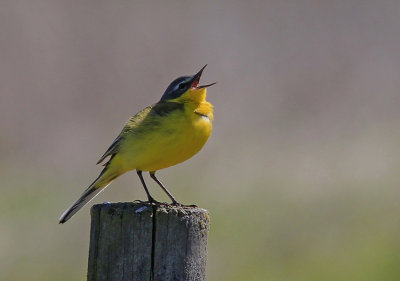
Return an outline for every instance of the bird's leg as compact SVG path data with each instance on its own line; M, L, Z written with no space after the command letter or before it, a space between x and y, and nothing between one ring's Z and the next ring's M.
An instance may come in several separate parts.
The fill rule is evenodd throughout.
M154 179L157 183L163 190L168 196L172 201L172 205L180 206L181 205L173 196L164 186L157 178L155 175L155 171L151 172L149 172L152 179Z
M154 199L150 194L144 180L142 175L142 171L138 170L137 169L137 173L145 190L146 193L149 201L151 203L160 203Z

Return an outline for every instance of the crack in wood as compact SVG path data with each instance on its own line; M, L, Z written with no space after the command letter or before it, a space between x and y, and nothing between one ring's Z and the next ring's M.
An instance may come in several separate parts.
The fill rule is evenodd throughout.
M155 246L156 240L156 217L157 207L158 206L154 205L152 207L153 214L152 221L152 236L151 255L151 261L150 280L153 281L154 281L154 272L155 254L155 250L156 244Z
M143 202L141 203L123 203L101 204L92 207L92 218L89 254L88 281L182 281L204 281L207 251L207 237L209 226L209 216L206 210L198 208L183 206L158 206Z

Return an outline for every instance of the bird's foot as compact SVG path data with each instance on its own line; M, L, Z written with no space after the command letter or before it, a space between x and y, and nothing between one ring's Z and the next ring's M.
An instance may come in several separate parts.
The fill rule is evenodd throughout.
M197 208L198 206L194 204L189 204L191 205L181 205L184 207Z
M180 203L176 201L173 201L171 205L174 206L180 207L184 207L197 208L197 205L191 204L193 205L187 205Z
M169 204L165 202L160 202L151 197L151 199L150 197L148 201L145 202L148 203L153 204L157 206L168 206Z
M166 203L160 202L151 197L150 199L149 197L147 201L139 200L138 199L133 201L133 203L140 203L147 204L162 205L169 205Z
M173 201L172 203L162 202L158 201L151 197L149 200L145 201L139 200L135 200L132 202L137 203L142 203L153 204L157 206L161 206L166 207L171 206L180 207L184 207L197 208L198 206L193 204L187 205L181 203L177 201Z

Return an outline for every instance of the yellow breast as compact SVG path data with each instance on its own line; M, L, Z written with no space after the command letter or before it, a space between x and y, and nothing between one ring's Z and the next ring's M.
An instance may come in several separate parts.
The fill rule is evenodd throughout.
M145 171L155 171L175 165L189 159L201 150L211 134L213 117L213 106L206 101L195 103L190 101L186 101L183 106L183 110L177 110L165 116L161 116L153 120L157 125L154 129L139 137L133 134L124 146L123 152L118 154L114 160L126 171L134 169Z

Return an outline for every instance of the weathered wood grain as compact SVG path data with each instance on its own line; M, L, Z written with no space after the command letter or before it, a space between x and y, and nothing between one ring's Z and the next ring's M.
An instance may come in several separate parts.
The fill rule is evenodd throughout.
M156 206L146 203L114 203L112 204L101 204L93 206L91 213L92 218L91 227L88 272L88 281L131 281L135 280L146 281L205 281L205 273L207 253L207 240L209 228L209 213L204 209L188 207Z

